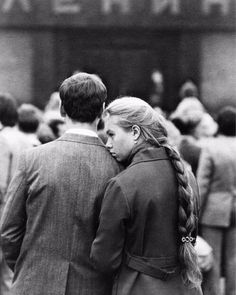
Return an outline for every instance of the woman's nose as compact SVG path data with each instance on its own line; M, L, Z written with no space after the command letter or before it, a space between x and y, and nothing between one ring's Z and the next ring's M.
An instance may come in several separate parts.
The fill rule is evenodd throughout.
M109 150L112 146L112 145L109 139L108 139L106 143L106 146Z

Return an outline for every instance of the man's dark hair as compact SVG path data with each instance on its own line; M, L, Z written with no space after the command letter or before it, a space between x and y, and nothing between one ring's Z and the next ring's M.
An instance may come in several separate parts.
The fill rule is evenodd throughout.
M65 80L60 87L59 91L62 105L67 115L73 120L81 122L85 122L92 123L95 119L101 115L102 111L103 104L107 97L107 91L105 86L102 81L97 75L85 73L81 72L70 77Z
M219 112L217 117L218 129L218 133L221 134L228 136L236 136L236 108L231 106L226 106Z
M0 93L0 122L1 122L3 126L8 126L13 127L17 122L18 118L17 107L17 103L14 97L7 93Z

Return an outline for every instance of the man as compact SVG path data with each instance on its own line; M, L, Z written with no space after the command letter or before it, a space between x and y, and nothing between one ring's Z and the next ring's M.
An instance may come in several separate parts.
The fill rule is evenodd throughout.
M65 80L60 87L61 113L65 118L68 129L64 135L57 140L35 148L23 154L19 161L18 169L10 185L8 192L8 201L3 214L2 225L2 237L3 249L7 263L14 270L13 289L13 294L22 295L54 295L70 294L103 295L110 294L111 284L107 277L95 271L89 258L90 248L96 232L100 205L104 189L108 180L119 172L119 166L111 156L97 136L96 129L107 94L106 89L99 77L84 73L78 73Z

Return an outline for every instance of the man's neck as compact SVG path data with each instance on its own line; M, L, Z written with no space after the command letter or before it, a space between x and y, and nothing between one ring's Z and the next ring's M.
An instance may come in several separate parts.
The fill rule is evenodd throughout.
M67 117L66 118L65 120L66 124L66 128L67 130L72 129L78 129L89 130L95 132L97 132L97 125L98 121L97 119L93 122L92 123L78 122L74 121Z

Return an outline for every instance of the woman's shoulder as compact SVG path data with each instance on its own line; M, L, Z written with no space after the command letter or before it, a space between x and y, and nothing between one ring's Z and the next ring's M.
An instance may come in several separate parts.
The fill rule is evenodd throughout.
M134 165L136 166L129 166L118 174L109 180L109 188L113 190L115 189L116 190L122 191L122 193L126 196L130 195L134 188L136 189L139 187L140 183L139 178L140 180L138 173L142 173L138 166Z
M128 166L128 167L125 168L121 171L115 176L111 179L111 182L116 183L120 185L121 185L128 180L133 177L133 171L131 171L136 169L132 169L134 168Z

